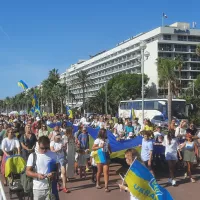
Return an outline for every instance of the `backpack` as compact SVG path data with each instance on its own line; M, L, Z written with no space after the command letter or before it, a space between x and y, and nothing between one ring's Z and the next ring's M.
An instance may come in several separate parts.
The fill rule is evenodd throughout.
M21 176L21 183L24 190L24 193L32 193L33 191L33 178L29 177L26 175L26 170ZM36 169L36 164L37 156L35 152L33 154L33 171L37 170Z

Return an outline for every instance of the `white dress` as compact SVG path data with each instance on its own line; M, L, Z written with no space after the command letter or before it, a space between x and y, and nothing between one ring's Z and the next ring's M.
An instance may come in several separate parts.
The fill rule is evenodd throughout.
M74 169L75 159L75 155L76 151L75 142L74 138L69 138L68 140L68 137L64 135L62 138L63 138L64 145L65 144L67 144L67 161L68 161L66 166L67 176L69 178L73 178L74 176Z

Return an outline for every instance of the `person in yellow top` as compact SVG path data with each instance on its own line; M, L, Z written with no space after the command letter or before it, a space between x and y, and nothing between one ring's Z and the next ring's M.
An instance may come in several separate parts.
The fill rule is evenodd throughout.
M154 129L153 125L148 118L146 121L145 119L145 125L143 130L146 131L153 131Z

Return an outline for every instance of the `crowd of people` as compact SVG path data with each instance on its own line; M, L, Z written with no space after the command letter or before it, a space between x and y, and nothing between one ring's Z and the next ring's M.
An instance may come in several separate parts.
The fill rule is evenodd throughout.
M104 174L105 192L110 192L109 187L109 169L111 149L106 130L110 130L116 138L116 140L131 140L138 136L142 136L141 149L141 154L137 156L146 167L155 175L155 171L153 166L154 150L157 146L165 146L163 154L169 168L169 183L176 186L175 171L176 164L178 160L184 161L186 165L185 178L189 177L191 182L196 182L192 175L192 169L193 165L198 163L199 159L200 139L200 135L192 122L189 124L185 119L177 126L175 120L172 121L167 131L163 131L161 126L155 127L148 118L144 120L144 124L140 125L137 119L121 119L114 118L109 115L99 116L94 116L88 120L85 116L79 119L68 119L68 116L64 114L56 114L55 116L33 117L28 115L16 116L0 116L0 157L1 173L3 177L3 182L6 187L8 181L5 177L5 166L6 158L15 154L21 155L27 163L26 172L27 176L33 178L33 189L34 199L44 199L49 195L53 194L56 199L59 199L58 191L62 191L65 193L69 193L68 185L73 178L78 175L81 179L85 179L88 171L92 171L91 181L95 184L97 189L101 189L100 180L102 173ZM91 149L89 145L89 134L87 130L88 126L99 129L98 137L94 142ZM128 149L125 154L126 162L130 165L137 153L135 149ZM94 153L100 148L105 154L105 163L95 162ZM78 131L73 133L73 125L78 126ZM122 189L128 189L123 185L118 185ZM51 184L51 191L49 188Z

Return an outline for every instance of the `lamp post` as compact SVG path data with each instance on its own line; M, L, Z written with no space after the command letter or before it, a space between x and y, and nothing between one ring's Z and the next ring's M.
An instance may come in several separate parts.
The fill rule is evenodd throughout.
M107 103L107 81L106 79L105 88L105 114L107 115L108 114Z
M145 58L144 60L145 56L147 60L150 55L150 53L148 52L144 52L147 46L145 41L140 41L141 58L141 66L142 82L142 123L144 120L144 64Z

